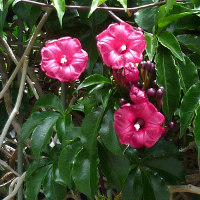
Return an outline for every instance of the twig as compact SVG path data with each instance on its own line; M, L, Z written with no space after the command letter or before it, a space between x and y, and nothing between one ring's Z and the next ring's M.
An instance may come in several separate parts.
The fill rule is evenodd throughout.
M170 193L171 194L179 192L185 192L189 193L200 194L200 187L194 186L190 184L186 185L174 185L168 186Z
M24 172L21 177L19 177L13 180L13 182L11 183L12 186L15 185L17 179L17 184L14 189L10 194L9 192L9 195L2 200L9 200L16 195L19 189L23 183L24 179L25 181L26 172ZM12 184L13 183L14 181L14 184Z
M38 34L46 21L52 10L53 9L48 9L45 14L44 14L31 38L26 49L25 50L23 55L16 67L12 74L7 83L0 93L0 99L2 98L7 90L10 86L10 85L14 79L22 65L25 57L29 55L33 45L34 45L34 43L38 35Z
M123 22L124 22L124 21L111 11L109 10L107 11L110 16L115 20L120 23ZM101 4L105 7L108 7L106 3Z
M29 77L28 75L26 78L26 79L32 90L36 99L39 99L39 96L36 89L33 84L30 78Z
M14 179L13 177L12 179L3 184L0 185L0 188L5 186L12 182Z
M189 150L196 148L196 145L194 141L192 142L190 142L189 145L182 149L180 149L180 152L187 152Z
M138 11L138 10L147 8L151 7L158 6L162 5L166 3L166 1L160 1L162 2L153 3L149 4L136 7L127 8L129 11L133 12ZM47 4L33 1L27 0L21 0L20 2L28 3L43 7L47 7L54 8L54 6L50 4ZM80 6L70 5L66 5L66 9L74 9L81 10L79 9L86 10L90 10L91 8L91 6ZM95 9L99 10L103 10L116 11L125 11L125 9L124 8L112 7L98 7ZM183 2L186 0L178 0L175 2Z
M10 171L17 176L19 176L19 174L14 170L4 161L0 159L0 165L4 168Z
M17 98L15 106L12 111L5 125L1 135L0 138L0 149L3 143L3 141L7 133L11 123L12 123L12 121L18 113L19 111L19 107L20 107L23 94L24 89L25 79L27 71L28 61L28 57L26 56L24 60L23 70L22 75L20 86Z

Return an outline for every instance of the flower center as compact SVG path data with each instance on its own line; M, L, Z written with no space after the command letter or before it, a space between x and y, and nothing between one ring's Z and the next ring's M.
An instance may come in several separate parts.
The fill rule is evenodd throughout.
M138 131L144 127L145 123L143 119L139 118L137 118L134 122L134 126L137 131Z
M66 56L64 55L61 59L60 63L62 64L66 64L67 62Z
M120 47L119 52L122 53L123 53L127 50L127 46L124 44Z

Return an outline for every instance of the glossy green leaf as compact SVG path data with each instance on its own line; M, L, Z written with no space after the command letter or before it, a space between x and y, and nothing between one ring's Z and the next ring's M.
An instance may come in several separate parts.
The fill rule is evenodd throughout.
M111 185L116 186L122 188L123 185L126 180L127 177L129 172L129 163L128 158L127 160L125 156L119 156L110 152L101 144L98 145L99 152L98 150L100 161L100 166L102 170L102 171L108 180L108 181Z
M127 0L118 0L116 1L120 2L123 7L124 7L126 13L127 11Z
M161 158L157 158L149 159L144 161L144 165L149 167L153 169L163 177L167 182L171 183L175 183L176 180L180 180L178 181L184 180L184 167L182 163L182 162L175 158L169 157L159 157Z
M143 187L142 182L141 171L138 167L137 169L133 170L134 171L130 173L123 187L122 194L122 200L130 200L130 196L131 198L131 200L141 200L143 193Z
M51 137L53 133L53 127L55 124L58 118L58 116L52 116L54 117L49 117L42 121L34 130L32 134L31 141L31 148L33 153L37 160L39 158L40 154L44 149L50 140Z
M41 7L26 3L22 2L18 1L20 2L14 4L13 10L19 18L22 21L26 23L29 28L32 28L34 24L35 24L37 20L40 16L41 12Z
M71 125L72 121L72 116L69 114L64 115L66 116L60 116L56 123L56 128L58 137L60 142L62 143L64 137L65 137L67 130Z
M200 54L200 40L199 36L188 34L182 34L184 35L180 35L176 36L177 39L181 44L185 46L192 51L196 52L196 53Z
M71 175L72 171L72 165L76 155L80 150L81 146L81 143L79 142L73 142L70 144L65 146L62 150L60 154L58 162L58 166L60 174L61 177L66 185L70 188L72 188L72 179Z
M95 154L96 152L97 146L96 148L97 142L97 136L100 126L101 121L104 113L104 111L101 106L98 109L94 111L89 113L84 119L82 123L81 136L81 142L82 142L84 146L87 150L89 154Z
M41 187L42 181L43 181L51 166L52 165L47 165L49 166L45 166L39 169L27 179L26 180L26 188L25 195L27 200L35 200L39 199L37 197Z
M148 8L142 9L136 12L135 15L135 21L138 25L139 26L145 30L151 33L152 33L152 31L156 21L156 16L158 9L157 7L151 7L153 8Z
M62 19L64 15L65 11L65 0L50 0L52 1L55 8L56 9L59 20L59 21L62 28Z
M196 145L198 152L198 163L200 160L200 122L199 124L200 120L200 108L199 106L196 112L196 117L194 121L194 136Z
M154 146L150 148L146 148L143 155L146 157L144 158L151 157L161 157L172 156L176 156L180 155L179 148L171 142L169 141L163 140L161 140L157 142Z
M52 168L50 168L43 182L43 189L45 196L47 199L48 200L63 200L66 193L66 188L63 186L57 183L53 180L53 172Z
M41 158L43 159L35 160L30 164L26 173L26 179L30 179L28 178L36 171L40 168L41 168L50 164L50 160L47 158Z
M79 191L86 195L87 196L91 199L93 199L97 191L98 185L98 175L97 164L98 164L96 155L90 156L89 155L86 150L82 149L78 154L74 162L74 163L72 171L72 176L75 184Z
M94 74L89 76L78 86L79 87L75 90L77 91L81 89L82 88L94 85L102 84L100 83L110 84L110 80L107 78L99 74Z
M156 52L158 45L157 38L151 34L149 33L145 33L145 39L147 42L146 51L150 61L152 61Z
M88 17L90 17L92 13L96 10L97 6L98 6L105 2L106 1L108 0L93 0L91 6L90 13L89 11Z
M3 11L3 0L0 0L0 11Z
M187 56L190 58L189 59L194 63L196 68L199 69L200 69L200 62L199 55L197 54L191 54Z
M3 30L7 14L8 10L8 9L10 5L14 0L7 0L4 4L2 0L3 5L3 9L1 10L0 11L0 36L4 35L3 34Z
M57 117L59 114L55 112L49 111L45 111L43 112L36 112L32 113L25 123L23 124L21 132L21 141L23 144L28 137L29 137L36 127L37 126L43 122L46 118L55 117Z
M177 63L176 63L178 67L180 79L181 86L185 94L189 88L194 84L199 81L199 79L197 69L193 62L188 58L190 57L185 56L184 59L185 59L185 63L179 60L177 60Z
M164 31L162 32L157 36L160 43L171 51L173 55L179 59L179 60L184 61L183 53L182 52L179 44L176 38L172 33L167 31Z
M142 170L142 175L143 191L143 196L144 200L150 200L148 199L155 200L169 200L169 192L168 188L163 181L159 176L151 175L149 172Z
M54 110L61 112L59 113L64 113L64 110L62 104L60 100L56 95L52 94L45 94L41 96L37 101L34 106L34 110L38 109L39 108L49 108L56 109Z
M164 86L165 90L164 99L164 107L163 105L164 112L167 117L170 121L173 114L177 108L179 104L180 96L180 91L179 78L177 70L174 63L174 60L171 54L167 49L163 48L159 49L159 52L156 57L156 68L157 82L159 86Z
M185 95L182 100L180 108L180 137L182 137L185 133L187 129L191 123L194 116L195 112L199 106L200 104L200 82L199 82L190 87L190 88Z
M113 127L113 114L111 110L108 110L104 116L103 121L102 119L101 127L99 132L100 136L100 138L102 142L108 150L117 155L123 155L120 146L117 135Z

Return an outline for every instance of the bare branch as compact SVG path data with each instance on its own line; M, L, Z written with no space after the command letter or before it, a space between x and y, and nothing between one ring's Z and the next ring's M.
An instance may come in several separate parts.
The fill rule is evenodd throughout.
M20 176L17 172L10 167L6 162L0 159L0 165L4 168L10 171L17 176Z
M132 12L138 11L138 10L147 8L151 7L158 6L162 5L166 3L166 1L160 1L162 2L153 3L149 4L136 7L132 7L127 9ZM47 7L54 8L54 6L50 4L47 4L33 1L25 0L21 0L21 2L28 3L36 5L43 7ZM118 11L125 11L125 9L124 8L112 7L98 7L95 9L100 10ZM80 10L80 9L84 10L88 10L92 8L89 6L80 6L70 5L66 5L66 9L75 9ZM186 0L178 0L175 2L183 2Z
M189 193L200 194L200 187L194 186L190 184L186 185L172 185L168 186L170 193L171 194L179 192L185 192Z
M29 61L27 55L24 60L24 62L22 74L20 86L17 98L16 103L6 123L3 130L1 135L0 138L0 149L3 143L3 141L7 133L10 126L10 125L17 114L18 114L20 105L21 105L21 101L23 96L25 80L26 75L27 71L28 61Z
M14 71L9 79L7 83L0 93L0 99L2 98L7 90L10 86L10 85L16 76L22 65L25 57L28 56L29 56L31 50L33 45L34 45L36 39L43 26L46 21L52 10L53 9L48 9L45 14L44 14L37 27L35 30L35 31L30 40L26 49L25 50L23 55L16 67Z

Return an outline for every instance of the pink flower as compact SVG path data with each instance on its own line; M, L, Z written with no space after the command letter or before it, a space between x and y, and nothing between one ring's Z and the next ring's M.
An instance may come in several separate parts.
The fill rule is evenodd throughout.
M131 63L127 63L124 68L116 70L113 70L113 76L117 83L119 84L123 83L123 84L134 83L138 81L139 79L139 71L135 64Z
M132 62L133 63L137 63L141 62L143 58L142 54L146 46L146 41L144 40L144 36L143 32L136 30L134 30L132 26L124 22L120 23L121 24L116 23L109 25L109 27L98 35L97 38L97 46L101 54L103 60L106 65L110 67L110 66L114 69L120 69L124 67L125 67L126 63Z
M46 71L46 75L52 78L58 79L59 81L63 82L67 82L72 81L78 79L82 72L84 72L86 68L87 64L88 56L87 52L83 50L80 43L78 39L69 37L64 37L57 40L53 40L47 43L46 43L45 47L42 48L41 53L42 56L41 67L43 71Z
M161 126L166 118L159 112L158 112L154 105L149 102L144 103L132 105L133 104L127 104L123 105L121 109L116 110L116 111L114 115L114 127L116 132L119 136L119 140L121 144L129 145L135 148L139 148L143 146L145 146L148 148L153 146L161 136L165 133L165 129Z
M134 84L131 88L129 95L132 101L136 104L138 104L143 103L148 101L147 96L146 98L145 92L144 92L137 87L134 86Z

